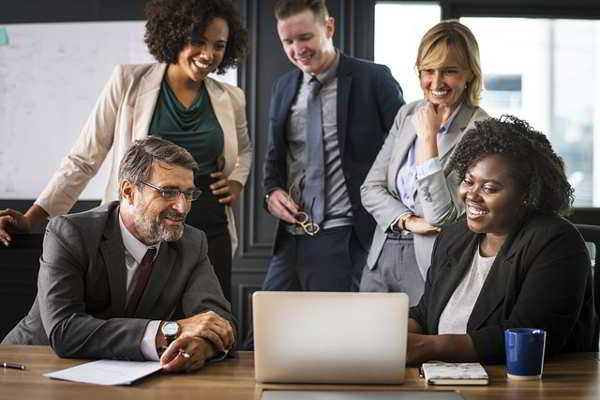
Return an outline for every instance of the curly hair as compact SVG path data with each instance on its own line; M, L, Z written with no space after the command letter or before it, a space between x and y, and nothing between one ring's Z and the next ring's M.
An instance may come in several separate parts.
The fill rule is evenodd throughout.
M499 119L491 118L475 123L475 127L464 134L450 161L450 168L456 171L462 182L468 169L487 156L498 154L508 161L508 167L512 176L519 188L525 192L525 204L528 212L538 212L543 214L568 215L574 199L574 191L567 179L562 158L556 154L545 135L533 129L527 122L510 115L503 115Z
M185 46L191 43L192 30L200 28L202 34L209 23L215 18L222 18L228 23L229 35L223 60L216 70L217 74L223 74L228 68L238 65L246 54L248 34L242 23L241 17L234 7L230 0L150 0L147 4L145 10L147 20L146 24L145 41L149 51L157 61L172 64L177 63L178 55Z

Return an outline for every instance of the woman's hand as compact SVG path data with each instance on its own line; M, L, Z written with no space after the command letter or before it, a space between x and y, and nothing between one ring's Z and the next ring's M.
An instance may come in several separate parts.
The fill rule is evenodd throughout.
M213 195L218 196L222 195L227 194L227 196L219 198L218 202L222 204L229 204L238 199L243 188L242 184L236 181L229 180L224 176L223 172L215 172L210 174L210 177L220 179L209 186L211 190Z
M451 108L443 104L437 105L428 102L418 109L413 120L414 127L419 137L418 145L416 150L417 164L420 164L439 155L437 144L437 135L443 123L445 123L451 114Z
M28 218L18 211L10 209L0 210L0 241L6 246L10 245L11 237L9 232L30 232L32 228L32 225Z
M422 235L428 235L437 233L441 231L440 227L433 226L427 222L424 218L413 215L408 218L405 222L405 229L411 232Z

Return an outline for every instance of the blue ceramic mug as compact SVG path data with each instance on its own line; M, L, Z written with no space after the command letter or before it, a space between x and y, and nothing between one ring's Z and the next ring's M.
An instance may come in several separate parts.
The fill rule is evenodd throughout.
M530 379L538 379L542 376L545 347L546 332L540 329L518 328L514 328L505 330L504 335L505 341L506 363L506 370L509 378L525 380Z

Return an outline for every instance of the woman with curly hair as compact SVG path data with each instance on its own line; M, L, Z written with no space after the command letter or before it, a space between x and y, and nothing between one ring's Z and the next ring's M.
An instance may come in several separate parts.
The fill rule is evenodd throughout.
M562 159L556 155L545 135L532 129L527 123L512 116L475 123L475 128L466 133L451 159L450 165L460 178L459 195L466 208L466 219L444 228L436 240L424 292L419 304L410 309L408 344L408 360L413 364L435 359L452 362L477 361L488 364L505 363L503 331L508 328L539 328L547 331L546 352L548 356L563 352L597 351L598 343L594 336L595 318L590 260L583 240L574 226L561 216L570 210L574 193L566 178Z
M145 40L149 50L158 63L138 65L118 65L104 89L73 148L40 196L25 215L13 210L0 211L0 239L6 246L10 241L8 229L30 231L31 227L49 218L69 211L90 179L96 174L112 147L113 153L110 175L102 202L115 200L119 197L118 164L133 141L148 135L159 136L187 149L199 165L195 183L204 193L192 205L186 223L206 231L209 245L208 253L227 298L230 299L231 263L237 244L233 215L230 205L240 194L247 179L252 159L252 150L247 131L244 94L241 89L213 79L208 76L212 71L220 74L239 63L246 52L247 34L240 17L230 0L150 0L146 7L147 18Z

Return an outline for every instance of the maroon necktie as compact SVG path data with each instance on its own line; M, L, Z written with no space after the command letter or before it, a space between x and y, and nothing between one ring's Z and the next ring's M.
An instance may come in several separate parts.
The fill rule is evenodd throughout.
M135 273L134 278L132 283L133 287L133 292L132 292L126 307L126 313L130 315L134 314L149 279L152 269L153 262L156 251L155 247L150 247L147 251L140 263Z

